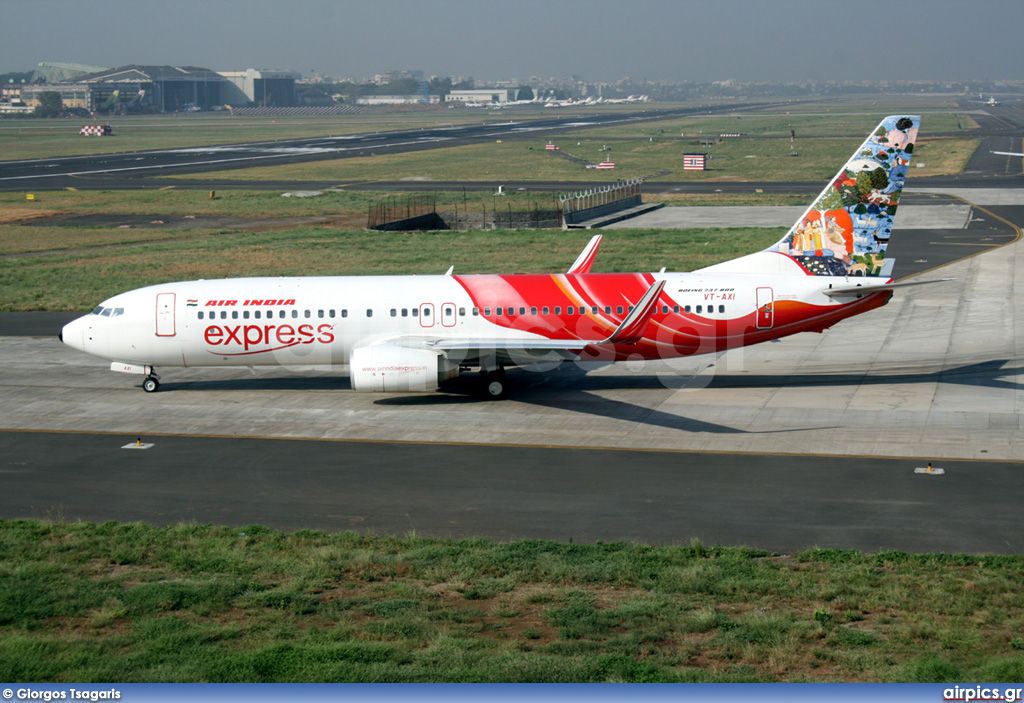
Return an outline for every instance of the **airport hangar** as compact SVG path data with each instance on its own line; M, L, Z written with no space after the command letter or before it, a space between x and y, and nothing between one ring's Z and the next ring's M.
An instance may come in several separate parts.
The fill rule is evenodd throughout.
M173 112L185 110L192 106L204 110L223 105L293 106L297 103L295 85L300 76L297 72L289 71L250 69L239 71L215 71L200 67L130 65L112 69L102 69L74 64L42 63L33 75L33 84L24 86L21 91L21 100L30 107L38 106L41 93L52 91L60 93L65 107L82 109L92 112L100 110L107 111Z

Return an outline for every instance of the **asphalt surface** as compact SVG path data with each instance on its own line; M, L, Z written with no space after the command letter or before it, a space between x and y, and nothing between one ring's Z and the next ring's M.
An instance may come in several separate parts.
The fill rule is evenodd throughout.
M125 435L0 432L0 465L5 489L0 495L0 516L46 519L143 521L161 525L189 521L237 526L260 524L280 529L350 530L458 538L485 535L498 539L547 539L582 542L627 540L658 544L685 543L697 537L705 544L743 545L785 552L817 547L880 551L1019 552L1024 546L1020 499L1024 492L1024 471L1010 463L935 462L945 475L916 474L926 461L803 456L735 456L727 454L361 442L336 442L146 436L150 449L123 449L139 438Z

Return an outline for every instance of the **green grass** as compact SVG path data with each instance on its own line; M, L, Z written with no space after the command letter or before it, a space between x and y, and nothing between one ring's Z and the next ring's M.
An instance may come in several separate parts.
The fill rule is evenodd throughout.
M549 138L502 140L491 143L401 154L375 154L303 164L268 166L220 172L221 176L234 180L319 180L326 181L426 179L443 181L504 180L607 180L638 178L700 181L717 179L766 181L785 180L828 181L884 115L891 112L874 107L870 109L796 114L721 115L645 122L560 134L552 139L564 152L596 164L609 156L617 163L614 171L598 171L562 158L543 149ZM921 175L958 174L978 144L969 137L974 121L951 110L926 114L918 150L918 161L926 161L928 168L914 173ZM682 172L682 154L706 151L713 157L706 172ZM726 140L709 147L701 145L701 138L741 131L747 138ZM930 133L963 131L964 138L930 139ZM796 158L788 138L791 129L797 131ZM187 176L169 177L168 182Z
M118 292L162 282L242 276L414 274L442 273L453 264L457 273L525 273L565 271L588 241L590 233L553 230L480 231L421 233L387 233L306 227L278 231L204 236L192 230L160 230L163 236L174 241L146 243L152 230L71 230L68 236L79 249L65 253L48 253L0 260L0 310L86 310ZM740 228L677 230L618 230L604 241L594 270L602 272L654 271L664 266L671 270L691 270L767 247L783 235L784 228ZM27 251L33 246L36 227L9 225L0 227L0 242L9 251ZM116 238L131 244L107 247Z
M267 141L440 126L470 122L501 121L509 118L484 111L456 110L435 110L420 112L324 116L234 117L226 113L207 113L185 116L172 114L152 116L100 117L96 122L113 126L113 135L108 137L83 137L78 133L82 125L94 123L92 119L0 119L0 152L5 160L133 151Z
M744 681L1019 681L1024 673L1024 652L1019 644L1024 598L1018 586L1024 574L1024 557L814 551L783 557L742 548L608 544L579 545L542 541L501 543L486 539L454 540L307 531L283 534L256 525L236 528L189 525L54 523L0 520L0 678L10 681Z

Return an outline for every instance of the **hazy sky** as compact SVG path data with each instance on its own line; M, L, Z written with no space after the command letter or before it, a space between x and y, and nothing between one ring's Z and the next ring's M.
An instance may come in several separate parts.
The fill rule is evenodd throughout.
M1024 78L1024 0L247 0L0 0L0 72L32 70L40 61L66 61L114 67L132 63L192 65L219 70L274 68L358 78L396 69L422 70L427 75L473 76L479 79L582 75L587 81L610 81L622 78L708 81L728 78L758 81L889 79L950 80Z

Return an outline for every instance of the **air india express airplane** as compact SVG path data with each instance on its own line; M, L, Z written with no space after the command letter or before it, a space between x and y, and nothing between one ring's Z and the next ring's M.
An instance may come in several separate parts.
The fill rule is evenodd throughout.
M886 116L783 238L765 250L691 272L591 273L601 236L595 236L566 273L396 276L242 278L158 284L117 295L62 328L61 340L72 347L111 362L111 370L143 376L142 388L149 393L159 389L158 367L247 366L348 366L352 389L360 391L431 391L463 370L479 369L483 393L496 398L506 395L505 367L571 360L600 361L671 358L727 350L807 331L821 332L844 319L885 305L897 287L914 284L892 281L893 260L884 257L917 135L919 116Z

